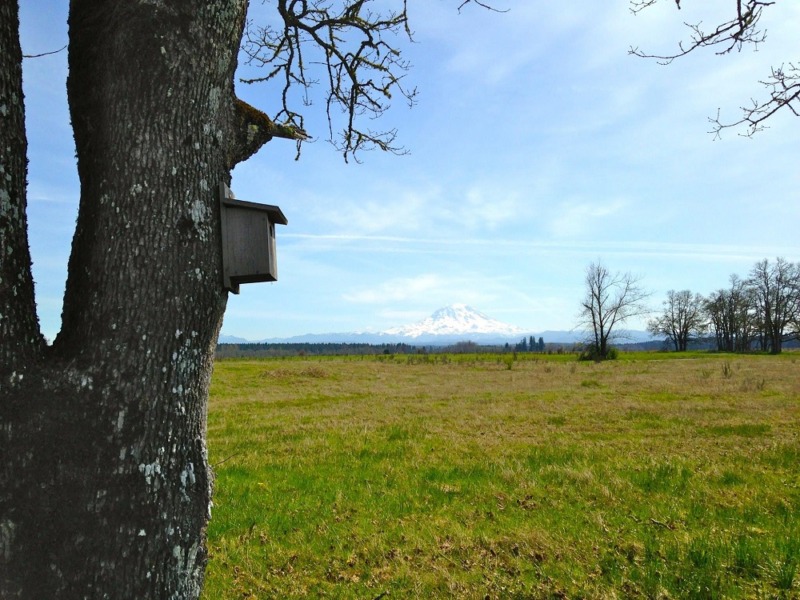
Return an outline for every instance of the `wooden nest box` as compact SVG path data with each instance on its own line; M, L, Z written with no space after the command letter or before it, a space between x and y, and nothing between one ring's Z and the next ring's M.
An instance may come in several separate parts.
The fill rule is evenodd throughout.
M238 295L240 284L277 280L277 268L275 224L287 225L288 221L279 207L235 199L230 189L226 184L220 183L220 207L223 274L223 287Z

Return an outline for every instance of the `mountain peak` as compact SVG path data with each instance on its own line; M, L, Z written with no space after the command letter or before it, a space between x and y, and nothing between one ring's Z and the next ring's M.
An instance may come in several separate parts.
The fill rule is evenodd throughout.
M522 334L523 330L513 325L496 320L473 308L461 303L450 305L437 310L429 317L417 323L387 330L386 334L415 338L432 335L461 335L480 334L513 335Z

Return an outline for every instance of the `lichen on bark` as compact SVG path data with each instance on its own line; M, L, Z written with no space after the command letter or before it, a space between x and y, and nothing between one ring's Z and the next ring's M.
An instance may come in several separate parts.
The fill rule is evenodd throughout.
M236 133L236 138L232 150L231 164L234 165L245 160L251 156L274 137L298 141L303 141L308 139L306 132L292 126L275 123L268 115L240 99L235 98L235 122L234 129Z

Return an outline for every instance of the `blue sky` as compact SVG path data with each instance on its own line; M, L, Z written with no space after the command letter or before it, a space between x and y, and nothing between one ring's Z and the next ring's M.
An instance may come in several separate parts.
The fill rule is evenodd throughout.
M240 296L230 296L222 333L254 340L310 333L382 330L422 319L446 304L466 303L495 318L534 332L575 326L586 265L600 259L612 270L639 274L657 310L669 289L687 289L704 294L726 286L730 273L745 275L757 260L779 256L800 261L799 120L787 114L774 118L769 129L748 140L729 130L715 142L706 119L720 108L723 120L738 118L738 108L763 93L757 82L768 75L770 66L797 60L800 3L783 2L764 12L768 41L757 50L719 57L708 51L666 66L627 55L630 45L657 53L673 51L686 32L682 21L712 23L732 1L684 1L680 12L667 0L635 17L625 2L502 0L511 12L497 15L473 7L456 13L457 0L409 0L409 9L416 42L405 47L413 66L408 78L419 90L418 104L411 110L398 101L381 126L398 128L407 157L365 153L362 164L346 163L325 140L327 126L320 102L309 108L307 130L319 140L305 146L298 162L293 143L276 139L234 171L232 187L239 199L280 205L290 224L278 227L278 283L242 285ZM50 340L58 332L67 261L77 210L78 184L65 93L66 53L24 61L29 143L29 221L40 321ZM30 54L55 50L67 43L66 0L39 0L22 4L23 51ZM240 96L270 114L276 99L264 88L240 85Z

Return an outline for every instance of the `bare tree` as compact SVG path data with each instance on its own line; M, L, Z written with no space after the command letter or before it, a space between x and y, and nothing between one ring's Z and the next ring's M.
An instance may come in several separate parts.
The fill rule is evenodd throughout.
M610 342L621 335L619 326L630 318L646 315L650 312L646 305L646 301L650 294L641 287L639 278L627 273L612 273L599 261L589 265L586 270L585 283L586 294L581 304L578 326L587 331L590 350L588 357L600 360L608 358L610 351Z
M773 264L765 258L754 265L747 283L752 292L764 342L763 349L775 354L781 353L784 339L800 316L800 267L779 256Z
M212 478L206 451L206 408L215 347L228 296L223 286L218 190L221 184L230 185L231 170L275 137L301 141L306 137L299 114L287 104L274 119L235 97L234 80L248 9L248 0L116 0L71 0L69 8L69 72L67 91L81 188L60 332L51 346L45 343L38 325L27 237L26 196L26 145L17 0L0 0L0 598L196 598L200 593L206 561L205 533L209 515ZM264 34L266 53L250 52L282 81L287 99L291 85L306 86L304 52L320 47L328 76L327 107L339 106L346 116L343 150L352 154L371 141L380 148L393 149L389 140L363 132L357 118L381 114L392 92L404 93L402 53L390 35L407 30L405 1L381 2L372 14L370 0L277 0L276 35Z
M730 287L726 289L721 289L711 294L706 299L703 307L710 326L714 333L718 350L726 352L746 352L750 350L755 340L759 329L752 290L738 275L734 274L730 276Z
M703 299L701 295L693 293L689 290L675 291L671 290L667 292L667 297L663 304L663 311L660 316L648 322L648 331L657 336L662 335L666 336L673 344L675 351L687 351L689 342L705 330L706 320L703 311Z
M712 48L719 56L741 51L746 45L755 48L766 40L766 30L761 27L761 20L765 9L781 3L770 0L730 0L730 12L727 18L723 17L717 25L708 28L702 23L686 23L690 33L688 41L679 43L678 51L659 55L646 52L632 46L629 52L636 56L655 59L667 65L676 59L705 48ZM718 136L723 129L741 126L745 127L745 135L751 136L765 127L765 122L778 112L790 112L796 116L800 116L800 64L790 61L782 65L772 67L770 73L760 82L767 92L767 96L761 100L751 99L749 104L741 107L742 116L732 122L721 122L719 112L708 120L712 123L712 133ZM661 0L631 0L631 11L637 13L655 4ZM681 9L681 0L674 0L677 8Z

